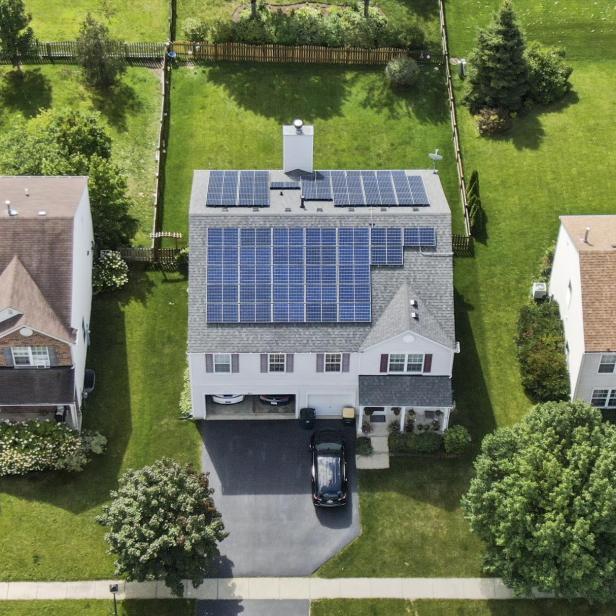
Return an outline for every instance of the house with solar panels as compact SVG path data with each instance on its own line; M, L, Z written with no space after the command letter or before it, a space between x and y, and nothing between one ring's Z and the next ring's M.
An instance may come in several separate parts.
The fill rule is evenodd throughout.
M298 417L301 407L315 408L318 417L341 417L344 408L353 406L360 421L386 424L396 420L404 429L407 417L446 428L454 405L451 378L454 355L459 349L455 337L452 266L451 213L438 176L430 170L313 170L313 127L297 122L283 128L283 170L199 170L194 172L190 208L189 336L188 349L194 418L207 420Z

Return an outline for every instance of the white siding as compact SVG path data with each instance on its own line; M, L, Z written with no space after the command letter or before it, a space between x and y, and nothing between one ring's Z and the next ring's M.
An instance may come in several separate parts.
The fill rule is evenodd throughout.
M83 385L87 351L87 335L84 341L84 323L86 331L90 324L92 294L92 265L93 257L92 253L93 231L88 192L86 187L74 217L73 230L72 298L71 325L77 332L76 341L72 349L75 372L75 383L78 397L80 401Z
M566 230L561 226L559 233L549 285L549 293L558 303L568 349L567 358L572 398L578 397L577 392L580 370L584 353L584 338L579 255Z
M598 372L599 366L601 359L602 353L584 353L574 398L590 402L593 389L616 389L616 373L607 374Z

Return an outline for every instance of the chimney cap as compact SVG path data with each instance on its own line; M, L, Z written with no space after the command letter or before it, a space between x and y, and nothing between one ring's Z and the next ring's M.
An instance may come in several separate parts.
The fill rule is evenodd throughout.
M302 129L304 124L302 120L299 118L297 118L293 121L293 125L298 133L301 132Z

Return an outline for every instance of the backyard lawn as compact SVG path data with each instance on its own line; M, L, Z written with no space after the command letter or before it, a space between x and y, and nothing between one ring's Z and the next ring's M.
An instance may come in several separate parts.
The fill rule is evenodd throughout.
M548 600L476 601L442 601L431 600L413 601L391 600L324 600L311 603L311 616L608 616L614 613L614 606L591 605L579 601L573 602Z
M56 601L10 601L2 603L2 616L31 616L35 614L39 616L109 616L113 614L113 603L109 601ZM118 616L194 616L194 602L190 600L132 600L118 603Z
M113 574L112 557L106 554L103 529L96 523L95 518L121 473L128 468L138 468L164 456L198 464L200 440L194 424L178 420L178 404L185 362L186 316L186 283L180 276L132 271L130 282L123 291L95 299L92 318L92 344L88 364L97 371L97 387L84 412L84 427L101 431L109 440L108 451L102 456L96 457L81 474L43 474L0 480L0 580L47 580L107 578Z
M74 0L70 3L63 0L25 0L26 8L32 15L32 26L37 38L42 41L56 41L73 40L77 37L81 24L88 13L108 26L113 37L125 41L165 42L169 35L170 0L134 0L127 2L120 0Z
M163 222L165 230L186 232L192 173L194 169L276 169L282 166L282 125L298 117L315 126L315 164L317 168L424 168L430 163L427 154L437 147L446 153L450 152L449 122L440 69L426 66L414 95L395 94L385 86L382 69L352 68L332 66L245 64L224 63L205 67L184 68L174 71L172 79L171 128L166 175L165 208ZM455 198L455 169L451 157L442 161L441 176L453 207L457 205Z
M83 85L79 69L72 66L46 66L26 67L22 79L6 67L0 67L0 131L18 117L29 119L48 108L60 109L66 107L99 111L113 140L114 158L127 174L130 191L136 202L136 207L132 213L139 221L139 230L135 238L135 243L148 244L152 225L156 167L155 158L161 103L160 71L130 67L117 86L106 96L97 95Z

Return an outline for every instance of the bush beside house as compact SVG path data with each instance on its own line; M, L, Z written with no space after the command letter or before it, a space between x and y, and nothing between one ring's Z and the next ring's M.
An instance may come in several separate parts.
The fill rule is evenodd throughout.
M523 385L529 397L536 402L543 402L551 400L566 400L569 396L569 382L565 354L565 344L563 328L557 303L551 302L525 305L520 312L517 334L517 346Z
M400 433L392 432L389 436L389 449L391 453L414 454L430 454L435 453L442 448L443 440L442 435L437 432L428 431L417 433Z
M93 291L95 295L105 291L110 291L119 289L128 283L128 267L118 251L105 250L101 252L93 267Z
M82 471L91 458L91 454L103 454L108 439L96 432L82 432L81 434L64 424L51 421L30 421L21 423L0 422L0 476L19 475L40 471L66 471L75 472Z

